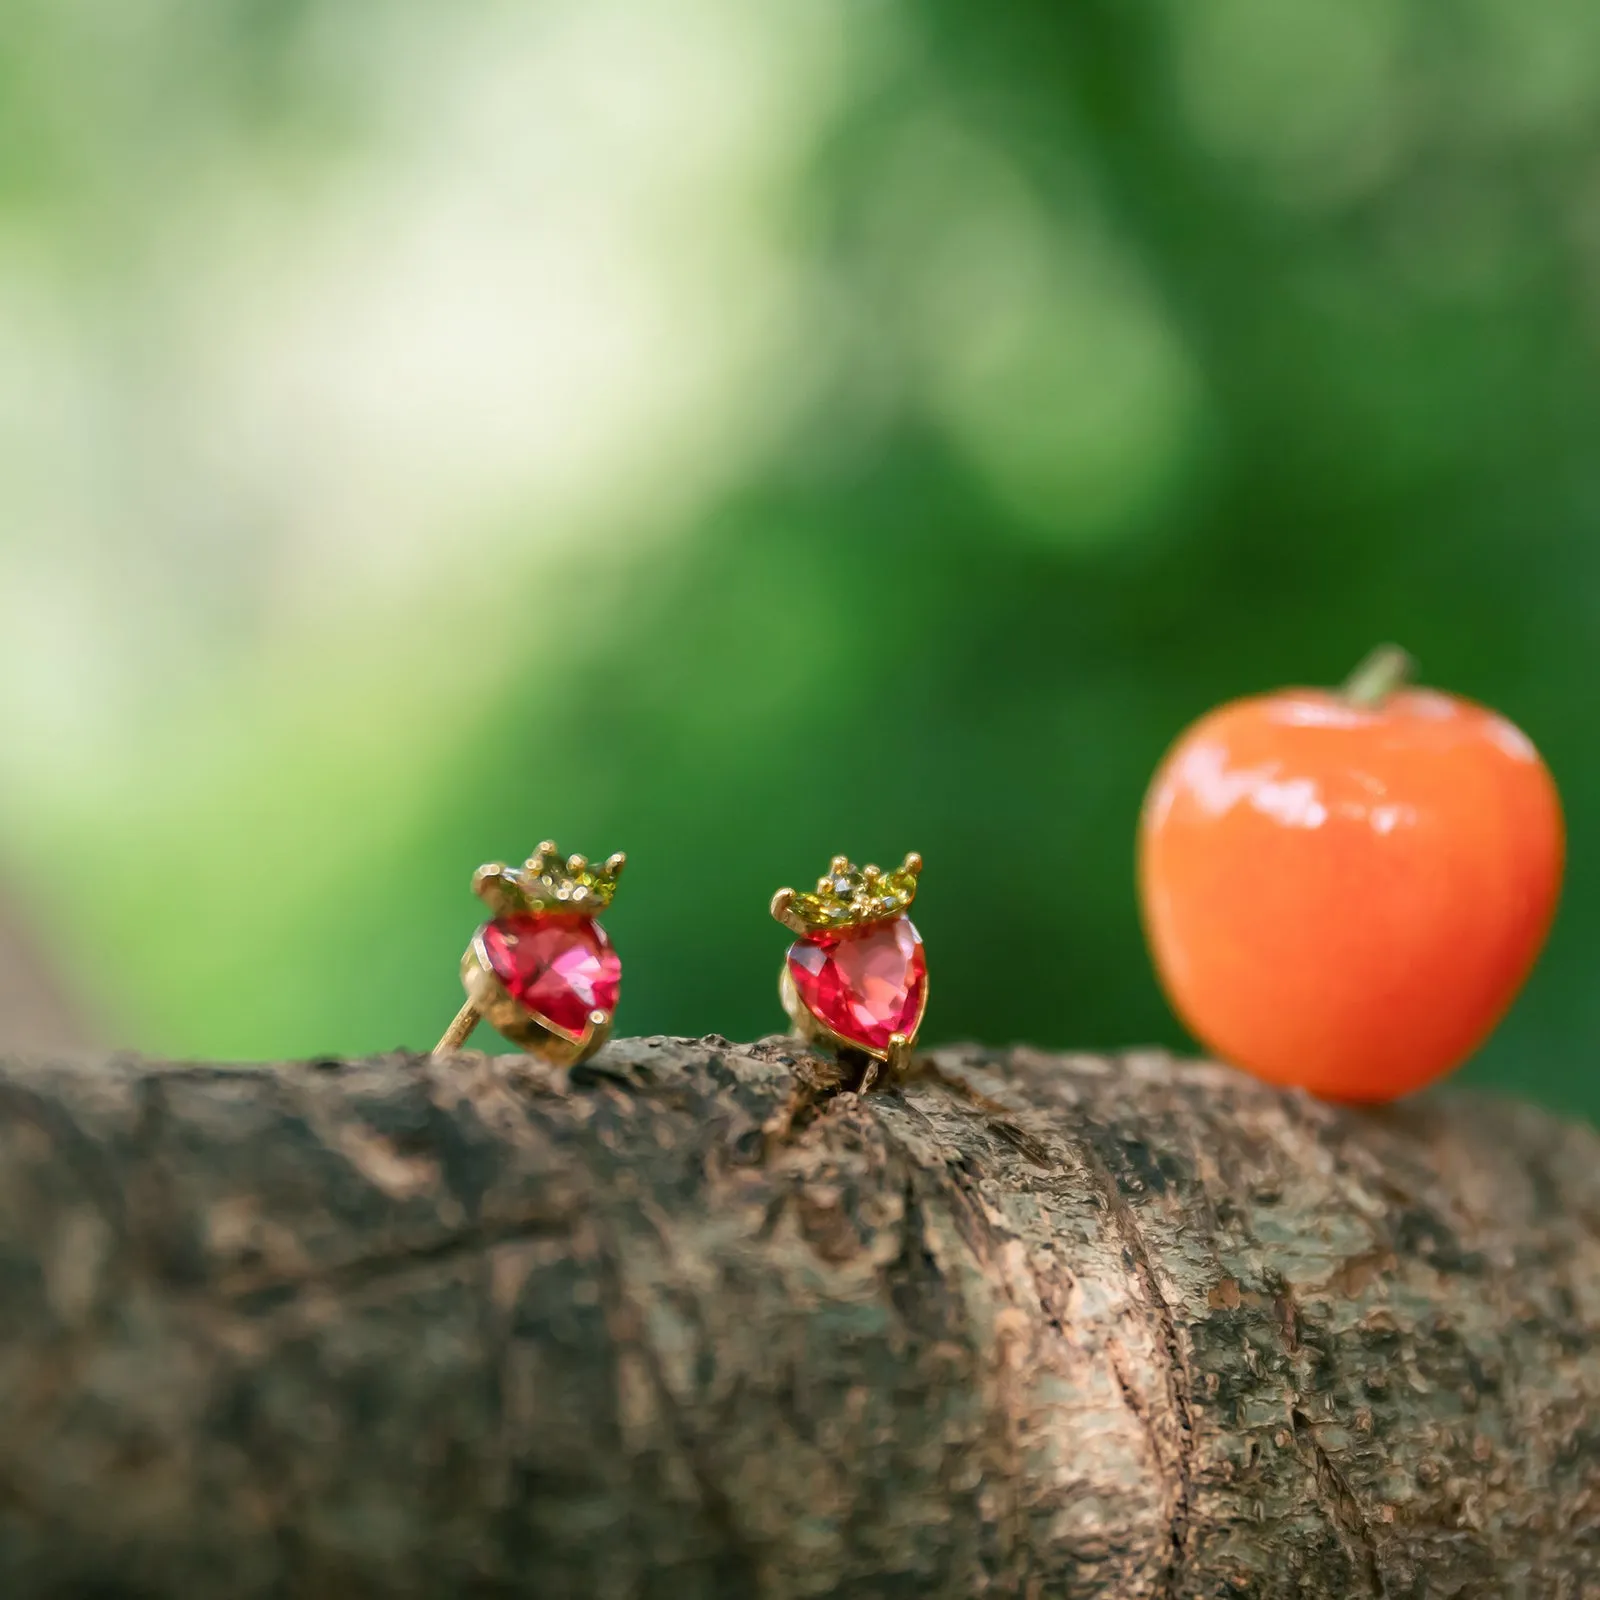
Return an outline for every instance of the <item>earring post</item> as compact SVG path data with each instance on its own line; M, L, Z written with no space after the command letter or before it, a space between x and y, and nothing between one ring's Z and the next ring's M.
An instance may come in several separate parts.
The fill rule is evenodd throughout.
M461 1048L479 1023L481 1015L475 1003L469 1000L462 1007L432 1052L435 1056L451 1053Z

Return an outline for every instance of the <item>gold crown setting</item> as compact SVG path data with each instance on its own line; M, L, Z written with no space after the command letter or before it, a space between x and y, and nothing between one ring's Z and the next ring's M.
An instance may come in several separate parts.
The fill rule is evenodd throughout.
M832 858L828 874L818 880L815 893L783 889L776 894L771 906L773 917L800 935L834 931L895 917L907 912L914 900L923 863L919 854L910 853L899 868L886 872L873 864L857 869L844 855Z
M609 907L626 858L622 853L611 855L602 865L593 865L581 853L563 857L553 841L544 841L521 868L494 862L480 867L474 875L473 890L497 916L562 911L595 915Z

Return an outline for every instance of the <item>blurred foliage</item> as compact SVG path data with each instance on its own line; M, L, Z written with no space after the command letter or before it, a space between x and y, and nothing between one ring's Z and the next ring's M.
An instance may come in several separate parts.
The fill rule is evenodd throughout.
M87 781L49 723L18 737L5 820L15 876L94 988L110 1028L148 1047L247 1055L427 1045L456 1005L472 868L553 835L567 849L631 854L608 925L627 963L621 1026L755 1036L780 1025L775 979L785 935L765 917L772 890L805 880L836 850L881 861L918 848L933 986L926 1036L1101 1047L1181 1036L1160 1000L1142 949L1131 888L1132 833L1143 786L1167 742L1222 698L1287 682L1333 682L1378 638L1398 637L1435 682L1503 709L1537 740L1563 787L1571 831L1569 893L1545 963L1470 1075L1594 1114L1600 995L1586 954L1600 936L1589 668L1597 635L1600 553L1600 13L1573 0L1086 0L979 9L932 1L773 7L772 38L709 73L733 9L608 6L617 90L541 123L538 97L508 93L491 137L565 140L602 103L625 129L646 83L672 89L619 150L601 144L579 171L578 198L658 229L632 254L680 342L602 369L595 414L629 411L631 384L669 384L626 443L546 503L541 434L512 391L462 423L536 457L528 479L477 500L453 480L416 500L423 577L391 596L366 578L325 592L326 548L351 534L259 490L245 518L234 458L161 455L210 424L189 369L141 368L137 334L185 328L201 271L185 252L221 218L246 229L241 259L294 254L311 235L299 207L382 190L373 151L426 161L441 40L480 36L502 58L513 11L411 5L380 22L336 0L20 4L0 20L0 257L62 260L62 303L88 318L96 351L80 381L138 464L138 494L111 489L73 548L74 573L110 561L129 609L113 680L129 663L172 656L120 709L114 780ZM445 348L464 287L514 348L521 328L576 316L561 293L467 270L438 279ZM364 435L371 477L416 471L438 431ZM327 371L373 350L393 356L371 382L427 385L402 318ZM430 216L445 237L458 222L449 186L399 188L371 217ZM618 163L704 152L674 194L721 196L701 213ZM489 236L543 238L563 217L506 190ZM325 603L275 628L272 601L295 549ZM96 917L58 899L63 851L95 856ZM1025 857L1037 894L1009 905L986 892L985 867ZM36 614L38 551L5 569L14 607ZM197 325L248 347L249 294ZM184 529L173 528L168 475L196 466ZM286 428L299 390L269 390L264 413ZM133 550L92 529L161 529ZM173 401L157 432L139 398Z

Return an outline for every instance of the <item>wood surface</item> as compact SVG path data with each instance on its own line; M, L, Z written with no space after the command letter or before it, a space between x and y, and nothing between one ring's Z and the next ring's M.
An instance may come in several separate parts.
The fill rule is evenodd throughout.
M1534 1110L1453 1093L1378 1114L1333 1108L1202 1063L959 1048L924 1057L904 1086L860 1097L791 1041L708 1040L618 1040L569 1079L528 1059L478 1054L224 1067L114 1059L0 1063L0 1595L123 1597L501 1596L761 1600L803 1596L1234 1597L1576 1597L1600 1595L1600 1140Z

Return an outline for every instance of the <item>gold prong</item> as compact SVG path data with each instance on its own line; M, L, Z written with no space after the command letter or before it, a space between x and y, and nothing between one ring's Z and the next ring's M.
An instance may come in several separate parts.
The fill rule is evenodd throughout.
M588 868L588 859L581 854L575 854L567 858L566 869L570 875L577 876Z
M773 917L792 932L804 936L808 930L806 925L793 909L794 890L790 888L782 888L774 895L770 908Z
M509 869L502 863L488 863L478 868L473 877L472 890L496 915L512 914L523 908L522 895L514 880L509 876Z
M895 1033L890 1038L886 1061L887 1070L891 1079L898 1079L903 1077L910 1063L912 1047L910 1039L905 1034Z
M558 1052L562 1058L561 1064L569 1068L589 1059L609 1038L613 1020L612 1015L598 1008L588 1014L582 1035L577 1040L568 1042L566 1050Z
M608 876L614 878L620 874L626 864L627 858L625 853L617 852L609 857L605 864L605 871Z
M837 855L831 858L829 876L838 876L848 873L850 869L849 857L842 855Z
M481 1019L481 1015L475 1003L469 999L460 1009L450 1025L431 1053L435 1056L446 1055L460 1050Z
M923 869L923 859L919 853L911 852L906 855L903 865L902 870L914 877L918 877Z

